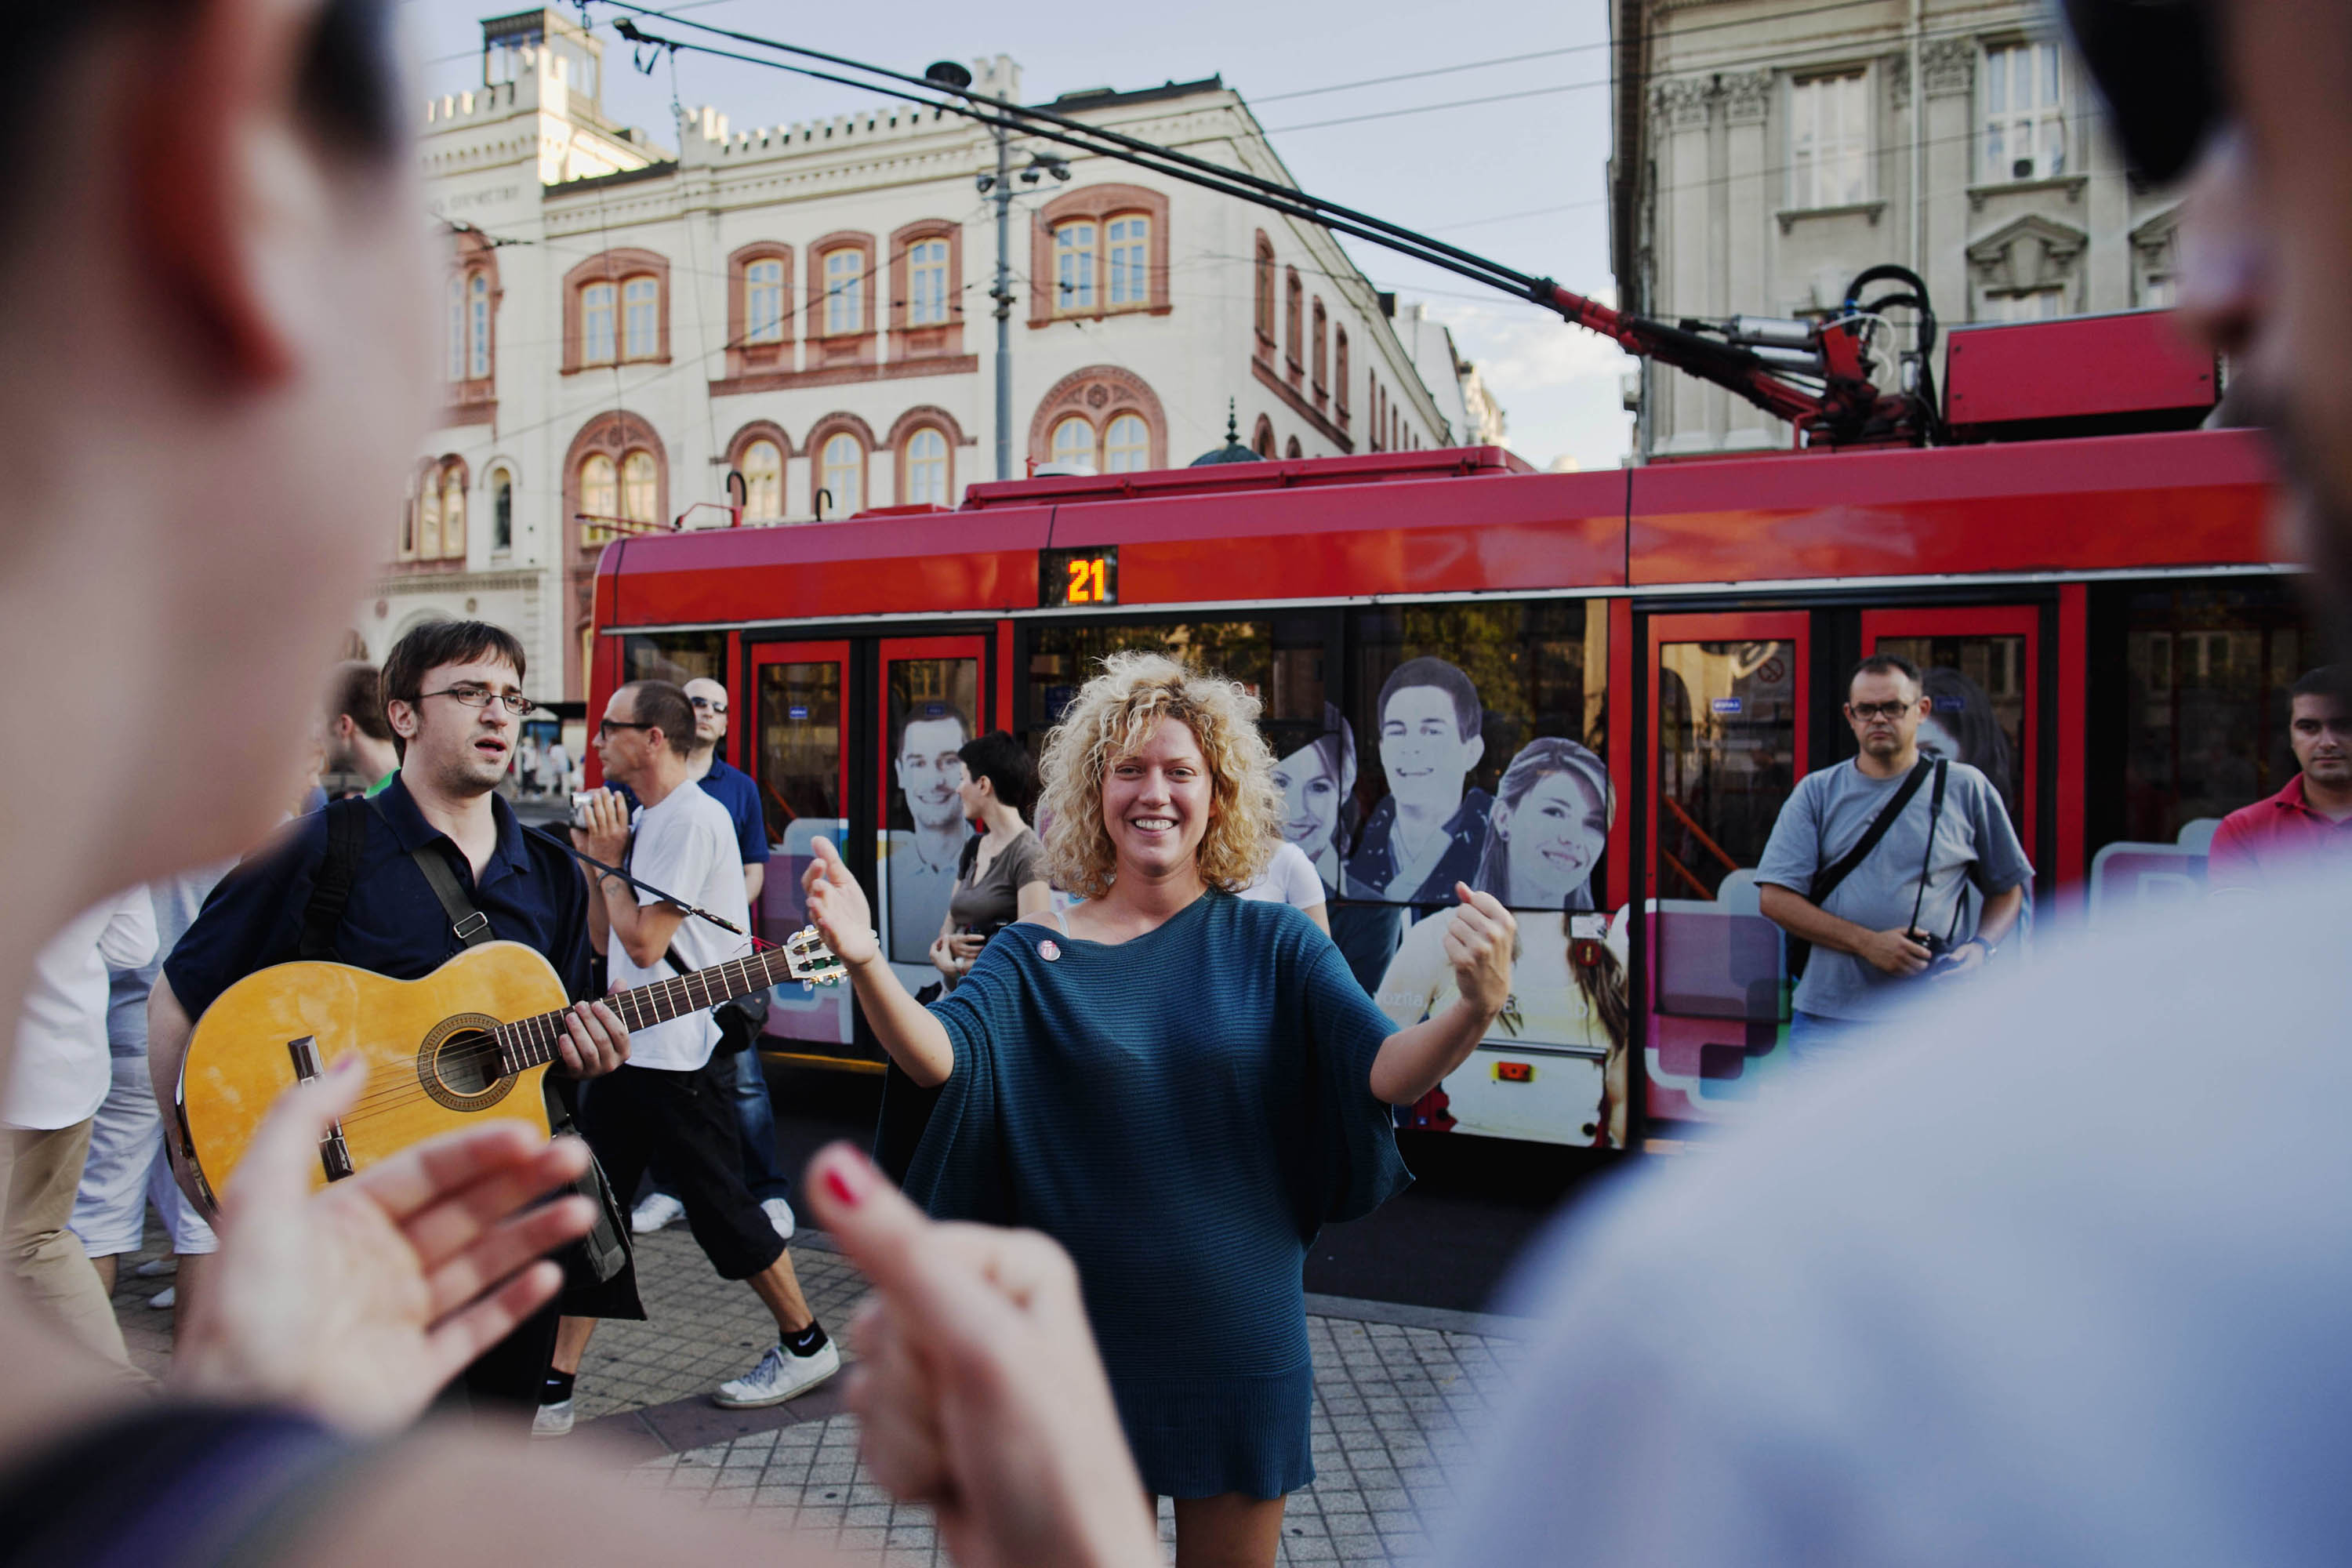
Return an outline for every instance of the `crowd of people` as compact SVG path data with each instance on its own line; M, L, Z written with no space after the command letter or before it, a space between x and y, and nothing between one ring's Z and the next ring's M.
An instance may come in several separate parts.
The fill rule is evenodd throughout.
M793 1284L786 1237L744 1181L738 1085L707 1011L631 1030L591 979L598 951L625 984L721 953L686 903L741 925L749 904L738 821L696 774L693 696L655 680L614 692L598 728L606 775L567 845L523 830L499 794L529 701L521 647L478 622L420 627L388 656L375 699L398 765L354 795L318 801L329 726L292 723L372 552L366 518L322 521L321 499L394 487L425 395L411 182L383 0L91 4L39 8L0 66L22 155L45 173L5 198L7 408L26 460L0 522L0 651L18 666L70 645L121 704L76 770L24 769L1 846L0 1000L14 1016L2 1186L12 1253L0 1294L0 1560L713 1562L797 1552L607 1483L523 1441L573 1323L636 1311L625 1215L589 1156L624 1184L659 1158L706 1255L770 1307L779 1340L730 1390L788 1398L840 1360ZM2017 974L1993 963L2029 869L1980 772L1916 753L1932 702L1919 671L1883 659L1854 670L1844 704L1861 754L1801 792L1766 858L1771 914L1814 948L1799 1001L1828 1066L1781 1117L1587 1209L1539 1247L1513 1300L1538 1325L1434 1542L1443 1562L2336 1562L2352 1526L2336 1475L2352 1375L2339 1328L2352 1272L2352 1167L2339 1124L2352 1074L2331 1033L2352 997L2346 879L2323 871L2352 814L2344 682L2317 671L2294 693L2295 781L2224 825L2214 919L2151 921ZM1391 784L1338 871L1442 924L1410 1023L1289 895L1244 899L1344 754L1273 756L1243 687L1152 655L1120 655L1079 690L1043 754L1038 864L1082 904L1026 910L1018 777L991 774L983 811L1017 915L922 1005L887 964L864 890L823 840L803 892L893 1060L935 1099L899 1194L862 1154L826 1150L800 1196L874 1285L852 1395L875 1476L935 1513L960 1562L1129 1565L1159 1560L1146 1497L1175 1496L1181 1563L1271 1562L1285 1495L1311 1473L1299 1255L1316 1226L1372 1206L1402 1184L1393 1121L1466 1056L1505 1007L1523 929L1496 893L1559 884L1610 801L1574 750L1522 751L1491 797L1458 786L1484 738L1444 670L1419 668L1381 700ZM2182 305L2283 439L2294 521L2334 635L2352 627L2352 397L2327 349L2352 321L2337 277L2352 243L2352 9L2299 0L2074 0L2074 26L2134 167L2155 180L2190 174ZM398 977L435 970L488 931L539 951L572 1000L550 1040L552 1121L578 1114L585 1142L492 1118L315 1187L322 1151L370 1087L343 1063L278 1100L202 1235L170 1211L184 1320L166 1398L135 1388L72 1219L92 1169L90 1228L116 1247L155 1185L153 1117L207 1005L263 966L307 955ZM1935 968L2000 976L1933 1010L1880 1005ZM143 1038L105 1028L111 990L147 971ZM161 810L131 761L158 748L184 762ZM55 719L25 680L0 695L16 734ZM473 1413L401 1436L450 1386Z

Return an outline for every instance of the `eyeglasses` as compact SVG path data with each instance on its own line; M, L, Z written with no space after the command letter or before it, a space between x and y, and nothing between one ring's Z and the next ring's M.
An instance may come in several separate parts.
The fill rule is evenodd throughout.
M608 719L600 721L597 731L597 737L600 741L608 740L614 731L627 730L644 731L656 728L655 724L614 721Z
M1889 701L1874 703L1846 704L1846 710L1853 718L1866 721L1874 719L1894 720L1912 710L1916 705L1916 701Z
M485 709L494 701L502 705L506 711L516 716L526 715L540 705L534 700L519 692L499 693L484 687L467 685L456 687L438 691L420 694L419 700L433 697L449 696L469 709Z
M692 697L688 700L693 708L723 715L729 710L726 700L703 697Z

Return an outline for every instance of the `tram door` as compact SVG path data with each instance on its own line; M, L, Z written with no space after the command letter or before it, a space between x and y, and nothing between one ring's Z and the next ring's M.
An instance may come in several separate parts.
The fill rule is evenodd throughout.
M1762 916L1753 874L1778 815L1805 767L1812 635L1808 612L1656 616L1649 620L1651 791L1643 870L1648 968L1645 1069L1651 1135L1674 1138L1677 1123L1719 1120L1756 1100L1784 1065L1773 1053L1788 1013L1782 933Z
M844 843L849 773L844 725L847 711L849 646L845 641L749 644L744 689L733 694L734 710L751 718L736 728L750 737L747 764L760 788L771 853L755 916L761 936L775 942L806 923L802 881L819 836ZM777 989L766 1027L771 1048L835 1059L854 1041L853 1014L845 984L804 991L788 985Z
M961 853L971 832L956 787L964 773L958 752L990 725L982 668L986 638L969 636L884 639L880 644L873 745L877 758L875 912L887 959L911 993L940 980L928 955L945 921Z

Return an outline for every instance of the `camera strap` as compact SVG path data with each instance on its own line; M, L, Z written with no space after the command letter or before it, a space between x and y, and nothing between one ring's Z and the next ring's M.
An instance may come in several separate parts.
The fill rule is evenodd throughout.
M1916 931L1928 882L1932 861L1935 835L1944 804L1948 763L1940 759L1934 763L1934 785L1921 873L1914 908L1906 930ZM1957 909L1952 930L1957 931L1958 914Z

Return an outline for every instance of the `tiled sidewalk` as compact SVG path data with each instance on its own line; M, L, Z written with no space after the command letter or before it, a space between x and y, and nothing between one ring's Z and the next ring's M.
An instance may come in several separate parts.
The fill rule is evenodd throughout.
M586 1355L576 1394L582 1431L631 1467L631 1484L747 1513L760 1525L817 1535L864 1562L906 1568L947 1563L926 1510L894 1504L856 1463L856 1420L844 1411L837 1384L768 1411L724 1412L708 1403L710 1389L751 1367L772 1335L772 1321L746 1286L719 1280L682 1226L638 1240L639 1277L651 1321L603 1324ZM1458 1463L1513 1355L1510 1321L1310 1296L1309 1334L1318 1370L1312 1440L1318 1479L1288 1500L1280 1562L1304 1563L1413 1563L1425 1554L1424 1516L1446 1500L1445 1468ZM793 1258L812 1306L829 1327L845 1327L863 1288L854 1271L817 1237L795 1242ZM126 1265L115 1305L138 1361L159 1373L168 1359L170 1314L145 1306L170 1278L137 1279ZM1173 1542L1166 1504L1162 1503L1162 1540Z

